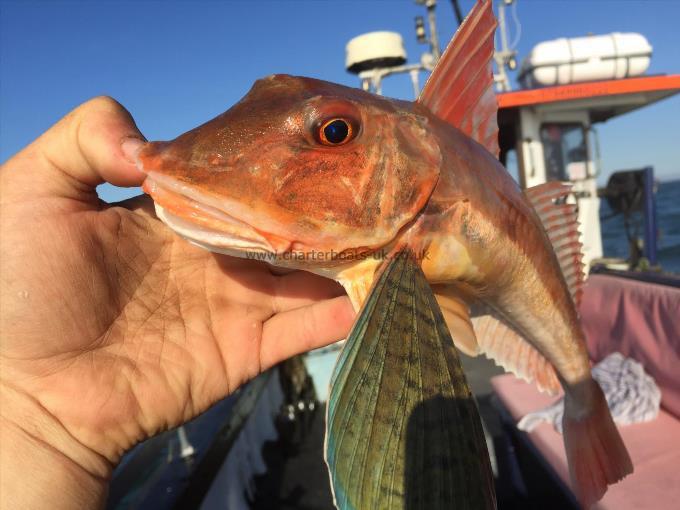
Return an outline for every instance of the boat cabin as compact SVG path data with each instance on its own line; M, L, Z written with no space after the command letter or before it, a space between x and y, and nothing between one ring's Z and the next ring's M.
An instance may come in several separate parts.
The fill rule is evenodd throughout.
M501 161L516 178L524 189L552 180L573 182L573 201L578 204L585 264L587 269L593 260L601 258L603 254L599 219L600 201L598 197L596 180L600 169L598 140L595 125L620 115L651 104L680 92L680 75L648 76L587 82L498 93L499 113L498 117L500 154Z

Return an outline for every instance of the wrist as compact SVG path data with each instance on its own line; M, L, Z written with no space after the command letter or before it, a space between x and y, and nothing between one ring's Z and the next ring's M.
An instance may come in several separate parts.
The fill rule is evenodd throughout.
M0 388L0 508L37 508L70 509L103 507L112 466L109 462L77 441L62 425L35 400L3 383Z

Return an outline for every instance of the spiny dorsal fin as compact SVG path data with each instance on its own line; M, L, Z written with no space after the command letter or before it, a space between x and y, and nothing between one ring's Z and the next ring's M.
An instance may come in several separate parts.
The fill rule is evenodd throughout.
M435 115L453 125L485 147L497 157L499 152L498 139L497 112L498 108L494 88L492 61L494 49L494 33L496 26L491 0L479 0L461 25L428 79L417 101L429 108Z
M524 192L540 218L552 244L577 310L580 303L584 279L582 246L579 239L577 206L573 204L563 203L561 199L567 197L571 190L572 184L555 181L551 181L528 189Z

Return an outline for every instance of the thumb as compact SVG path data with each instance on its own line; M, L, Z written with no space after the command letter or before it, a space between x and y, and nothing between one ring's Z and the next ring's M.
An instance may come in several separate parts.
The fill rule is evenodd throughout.
M136 153L144 142L144 138L136 126L131 114L114 99L107 97L97 97L81 105L64 117L30 145L8 161L3 169L3 180L17 178L11 187L15 193L30 193L31 197L50 195L69 196L91 194L95 187L104 182L126 187L140 185L145 177L135 166Z

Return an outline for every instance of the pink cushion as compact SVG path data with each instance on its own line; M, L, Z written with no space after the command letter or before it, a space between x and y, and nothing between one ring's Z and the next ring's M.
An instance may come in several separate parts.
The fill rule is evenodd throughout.
M600 510L621 509L675 509L680 507L680 425L680 421L670 414L662 410L656 420L646 423L618 427L632 458L635 471L621 482L610 487L604 498L594 507ZM540 393L534 387L509 374L493 377L491 383L497 395L515 422L529 412L539 410L557 399ZM527 436L565 484L570 486L567 462L561 435L557 433L551 425L541 424Z
M580 311L590 355L596 363L611 353L617 351L642 363L645 369L655 380L662 392L662 405L671 413L680 419L680 379L678 375L680 368L680 289L662 285L645 283L627 279L595 274L589 277L585 286Z

